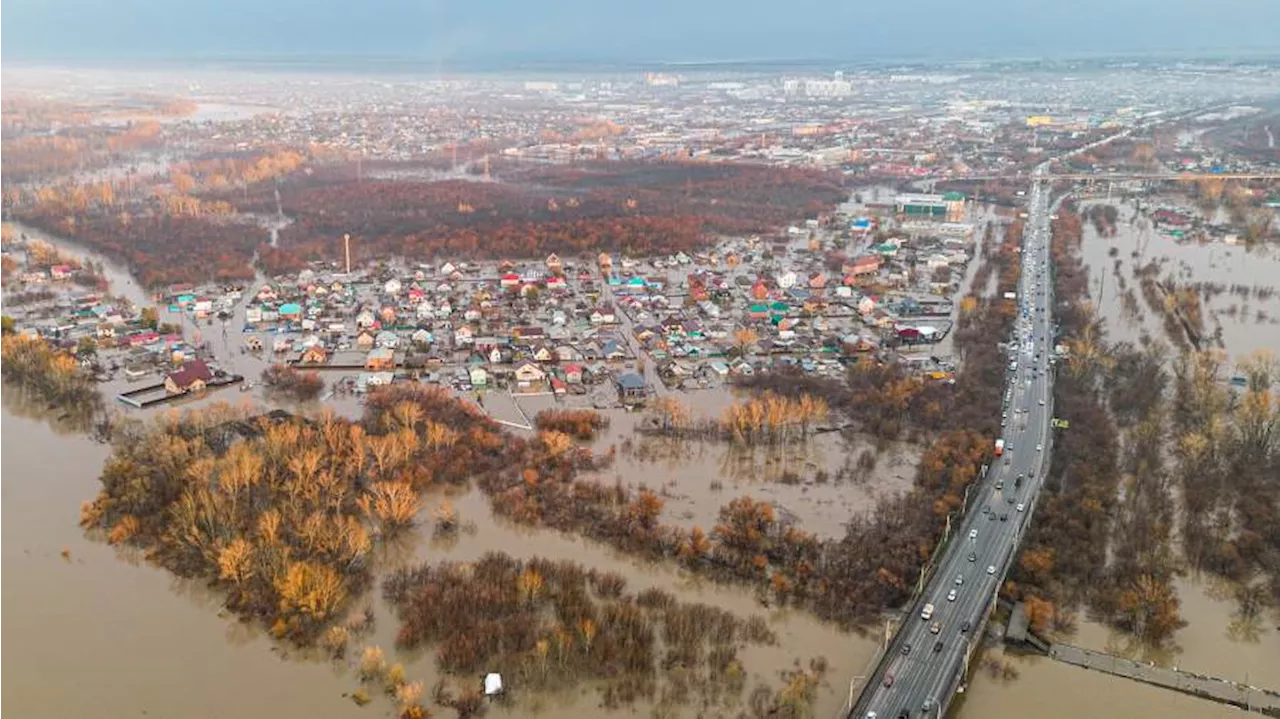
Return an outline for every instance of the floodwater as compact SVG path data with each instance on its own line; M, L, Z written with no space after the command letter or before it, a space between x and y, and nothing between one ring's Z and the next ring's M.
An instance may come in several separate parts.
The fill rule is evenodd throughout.
M719 508L744 495L773 504L781 517L793 519L799 527L822 538L838 538L844 535L844 526L854 514L871 511L879 497L910 489L919 457L919 447L895 442L882 454L870 476L856 481L838 478L840 471L866 450L875 450L874 442L865 437L846 438L835 432L816 434L806 441L786 446L745 447L722 442L679 440L635 434L633 429L639 418L636 414L610 412L611 425L593 445L598 454L619 447L614 465L595 476L605 482L617 479L633 489L645 486L664 498L663 522L690 528L697 526L708 531L717 523ZM700 417L719 416L715 408L731 404L731 394L723 389L696 392L685 399L695 406Z
M1162 319L1146 307L1131 273L1135 262L1169 257L1161 276L1172 270L1181 281L1203 281L1271 287L1280 275L1280 257L1225 245L1182 244L1128 222L1134 207L1115 201L1121 217L1115 238L1100 238L1090 222L1085 222L1083 256L1090 269L1090 290L1112 340L1137 341L1142 334L1164 339ZM1235 604L1212 577L1188 576L1175 581L1186 626L1175 634L1172 650L1154 651L1129 636L1082 616L1077 632L1064 641L1092 649L1273 689L1280 688L1280 635L1276 613L1266 613L1246 624L1235 615ZM988 650L1012 662L1021 676L1012 682L995 679L978 669L954 716L1000 719L1027 716L1030 711L1037 717L1118 717L1159 716L1173 719L1238 716L1236 708L1037 657L1004 656L999 648ZM1226 350L1233 358L1261 347L1280 347L1280 325L1256 322L1250 311L1243 322L1220 316ZM1113 265L1121 260L1120 273L1138 296L1143 318L1127 315L1115 297L1118 291ZM1239 298L1225 295L1214 299L1208 310L1222 309ZM1277 313L1280 303L1249 300L1253 308ZM1113 246L1118 250L1114 258L1108 252ZM1136 250L1143 259L1131 257Z
M1160 278L1173 274L1179 283L1202 282L1222 284L1228 290L1205 304L1205 330L1210 335L1220 325L1227 354L1234 360L1256 349L1280 347L1280 292L1267 301L1251 297L1247 300L1228 292L1232 285L1275 288L1280 274L1280 252L1221 243L1180 243L1145 226L1143 218L1131 224L1135 209L1132 204L1117 200L1111 202L1119 211L1116 237L1100 238L1090 221L1084 223L1083 259L1090 269L1090 294L1103 317L1111 339L1136 341L1144 332L1154 338L1166 339L1161 317L1147 308L1137 281L1132 276L1134 266L1155 260L1162 263ZM1121 263L1120 273L1137 298L1145 319L1140 320L1126 316L1118 296L1120 292L1113 268L1118 259ZM1082 207L1104 202L1087 200ZM1113 247L1117 253L1115 257L1108 255ZM1265 318L1259 322L1258 312Z
M349 665L304 656L268 638L261 629L222 614L219 593L146 564L134 553L87 539L77 524L79 505L97 493L97 477L109 448L52 424L42 409L30 407L15 390L3 397L3 555L7 567L2 606L11 623L3 690L13 713L24 716L265 716L364 717L377 706L362 711L342 695L359 686ZM830 667L816 699L818 715L834 716L848 699L848 679L864 671L876 648L873 640L842 632L806 613L760 606L749 588L709 583L673 566L640 561L590 541L556 532L511 526L491 515L487 500L478 490L450 497L465 528L455 542L434 541L428 527L378 551L378 575L421 561L472 561L488 551L503 551L519 558L571 559L592 568L624 574L632 591L658 586L683 601L708 603L741 615L764 614L780 640L776 647L749 647L739 652L749 676L748 689L762 683L777 688L781 672L822 655ZM432 686L438 677L431 652L394 652L395 619L376 589L364 598L376 615L375 632L364 641L384 647L390 661L404 663L409 678ZM567 717L601 713L593 688L584 687L563 696L539 697L500 711L495 715ZM240 333L202 327L225 364L253 379L269 360L239 353ZM151 302L119 263L104 262L111 290L144 305ZM214 402L261 402L260 394L225 390L175 404L181 410ZM79 258L102 259L94 252L65 240L16 225L15 230L46 241ZM355 398L339 397L323 403L348 417L360 413ZM103 387L108 396L129 385L121 380ZM229 326L238 327L243 321L243 302ZM149 417L156 411L127 410L131 416ZM430 498L424 518L444 497ZM161 309L161 320L182 321Z
M1061 663L1045 657L1015 657L996 649L987 651L1012 663L1020 677L1010 681L991 678L985 671L975 669L965 694L954 704L950 715L958 719L1076 719L1083 717L1102 719L1135 719L1141 717L1159 717L1163 719L1224 719L1243 716L1241 710L1234 707L1203 700L1176 692Z
M41 417L23 416L17 392L5 391L2 421L2 551L5 581L0 592L8 626L3 667L3 697L11 715L31 717L114 717L137 716L176 717L277 716L362 717L360 711L340 695L354 687L338 680L330 664L282 662L269 641L218 615L219 600L202 585L180 580L107 545L87 539L77 526L79 504L97 493L97 474L108 449L80 435L59 433Z
M1170 649L1152 649L1126 633L1114 631L1105 625L1082 618L1076 633L1064 640L1069 643L1139 661L1147 661L1233 681L1248 682L1255 686L1280 690L1280 632L1276 632L1277 616L1265 610L1251 622L1242 622L1236 615L1236 605L1227 592L1227 584L1208 575L1180 577L1174 582L1181 604L1181 614L1189 624L1177 632Z
M77 434L61 432L21 403L18 392L5 392L3 415L3 558L4 562L3 611L10 621L2 690L12 713L19 716L281 716L353 717L362 715L342 694L356 689L356 679L345 664L286 656L291 650L267 638L259 628L219 616L220 597L201 583L181 580L140 560L134 553L87 539L77 525L78 506L97 492L96 477L108 449ZM626 576L631 592L659 586L683 601L700 601L743 615L764 614L779 637L777 647L751 647L740 653L752 681L777 686L779 674L800 661L823 655L831 665L816 707L820 716L834 715L847 699L847 679L861 672L874 651L874 641L842 632L805 613L761 607L748 589L710 583L671 566L640 561L578 537L508 525L491 517L487 500L476 490L451 498L465 529L454 542L433 541L427 528L379 552L379 574L419 561L471 561L490 551L503 551L519 558L567 559ZM367 640L388 649L389 660L403 662L410 678L432 685L437 677L431 653L394 653L395 619L376 591L365 597L377 616L375 634ZM600 713L594 694L586 690L539 703L537 715L552 717ZM534 707L519 704L496 715L527 716ZM440 495L427 502L430 510L444 500Z
M266 637L260 629L220 615L220 597L200 583L178 579L129 553L86 538L77 525L78 506L97 492L97 475L108 448L55 426L13 392L5 392L0 435L3 463L3 555L8 580L1 591L10 629L2 692L18 716L258 716L365 717L386 714L386 702L361 710L342 695L357 688L353 671L346 664L305 658ZM742 615L765 613L780 638L777 647L750 647L741 653L752 680L775 684L779 672L819 654L831 664L814 713L834 717L846 702L849 679L864 674L876 648L874 639L842 633L804 613L758 606L747 589L708 583L670 565L644 562L570 535L510 526L491 517L485 497L474 491L451 498L466 529L454 543L438 543L424 530L380 552L380 573L421 560L471 560L488 551L572 560L627 576L631 591L660 586L684 601L704 601ZM871 489L853 484L783 485L760 473L764 458L739 464L720 446L705 445L691 461L673 462L662 453L622 453L605 477L621 474L628 484L667 485L667 520L710 527L716 508L743 492L777 501L811 531L832 534L844 516L871 501ZM1001 719L1005 717L1218 717L1236 709L1040 658L1013 658L1021 678L1007 683L978 671L953 716ZM1231 619L1232 605L1189 579L1178 585L1189 626L1176 635L1181 650L1169 663L1200 672L1280 687L1277 634L1269 617L1243 642ZM366 597L378 620L369 642L384 646L391 661L404 662L409 678L431 685L437 677L430 652L400 656L393 650L395 622L376 590ZM502 710L496 715L565 717L601 714L591 689ZM844 445L836 435L824 435L795 460L806 478L821 468L833 470L862 448ZM908 484L916 461L899 447L900 462L882 456L873 483L879 492ZM123 267L106 262L113 292L149 303ZM1083 621L1075 642L1103 649L1118 642L1106 628ZM636 416L615 412L611 429L595 444L598 451L625 439ZM685 398L701 410L716 414L732 399L727 392L710 391ZM236 333L214 346L238 355ZM64 240L54 244L81 256L93 254ZM225 391L198 402L242 399ZM1105 246L1092 251L1110 268ZM342 402L345 415L359 410L352 403ZM266 364L240 356L238 362Z

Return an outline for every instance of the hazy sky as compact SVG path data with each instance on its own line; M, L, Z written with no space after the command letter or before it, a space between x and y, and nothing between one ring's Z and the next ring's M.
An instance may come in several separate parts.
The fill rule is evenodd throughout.
M902 2L855 0L542 0L5 0L0 28L2 58L31 60L337 54L406 56L440 62L507 59L661 61L800 58L863 59L921 56L953 58L1231 50L1280 52L1280 0L909 0Z

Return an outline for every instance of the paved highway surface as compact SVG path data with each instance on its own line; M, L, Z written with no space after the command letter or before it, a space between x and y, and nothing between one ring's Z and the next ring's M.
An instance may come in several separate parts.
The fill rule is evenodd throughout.
M1049 204L1051 159L1035 167L1026 216L1022 248L1023 265L1018 293L1019 310L1013 337L1007 338L1010 364L1002 414L1004 450L970 491L976 493L918 601L911 608L852 708L852 719L896 719L900 717L941 717L964 678L966 656L977 641L987 615L1033 513L1048 462L1052 400L1053 301L1049 263L1050 223L1055 206ZM1056 159L1062 160L1131 134L1137 127L1078 149ZM921 608L930 603L935 608L930 619L921 619Z
M1003 407L1004 453L993 461L986 476L971 490L978 493L954 534L918 604L904 622L854 707L854 717L940 716L949 704L968 655L1015 552L1043 479L1052 409L1050 364L1053 346L1051 277L1048 271L1050 206L1048 183L1035 181L1030 194L1023 243L1023 265L1018 296L1019 310L1014 337L1009 339L1009 380ZM923 620L919 609L929 602L935 607L931 619ZM1037 175L1046 173L1048 163L1037 168Z

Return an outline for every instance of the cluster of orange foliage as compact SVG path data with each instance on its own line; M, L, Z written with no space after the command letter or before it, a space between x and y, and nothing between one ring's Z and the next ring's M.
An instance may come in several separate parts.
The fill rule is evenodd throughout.
M232 186L250 185L283 176L298 170L308 161L308 154L293 150L282 149L242 156L203 158L175 164L169 168L170 181L178 192L185 194L195 191L223 192Z
M281 233L282 246L305 259L337 258L343 234L350 233L360 241L354 246L359 257L399 254L411 257L449 254L468 257L535 256L553 252L572 254L604 249L634 254L689 250L705 243L718 233L764 233L803 216L816 216L844 198L844 191L828 176L814 172L729 164L719 165L667 163L591 163L571 168L500 167L504 183L453 181L431 182L376 180L356 181L350 169L289 178L280 189L284 212L297 220ZM275 212L274 185L258 184L246 199L227 194L242 210Z
M494 467L504 446L493 424L440 388L413 387L372 397L370 414L362 424L325 415L315 422L281 413L252 418L226 406L164 416L151 427L127 421L115 430L112 455L104 468L100 495L81 509L84 526L103 531L110 542L135 544L177 575L206 578L227 592L229 609L264 621L276 635L307 643L317 639L370 580L370 552L376 542L412 524L423 509L422 491L433 484L464 482L472 472Z
M559 410L551 409L539 412L535 418L535 426L538 430L560 432L580 440L589 440L594 438L598 433L609 425L608 418L593 410Z
M743 646L777 641L760 616L744 621L721 609L702 604L685 604L657 588L629 595L622 575L586 570L573 562L538 559L523 561L492 553L465 565L449 563L399 571L385 582L385 594L402 620L396 642L408 648L433 645L442 670L465 676L493 670L526 689L554 689L585 680L597 680L606 706L611 707L654 695L660 668L689 684L704 700L712 704L741 694L743 667L736 653Z
M93 380L70 354L54 347L42 339L23 336L6 337L0 349L0 370L5 380L30 391L42 400L68 413L77 421L87 421L101 406L101 397Z

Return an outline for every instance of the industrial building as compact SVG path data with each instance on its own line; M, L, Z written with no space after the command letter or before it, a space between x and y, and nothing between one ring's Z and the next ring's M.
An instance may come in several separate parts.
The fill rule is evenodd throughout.
M942 195L916 194L900 194L894 198L895 213L911 218L950 222L958 222L963 221L965 196L957 192L949 192Z

